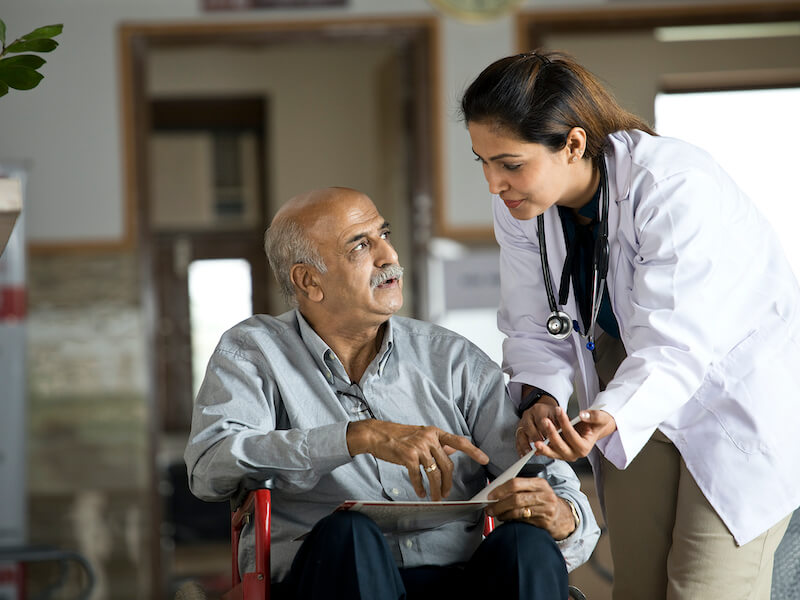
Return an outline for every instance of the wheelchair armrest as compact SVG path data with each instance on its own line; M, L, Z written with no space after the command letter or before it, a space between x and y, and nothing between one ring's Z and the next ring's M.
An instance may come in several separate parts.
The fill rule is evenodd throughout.
M271 495L269 489L258 489L238 493L235 499L242 498L232 515L231 520L232 568L232 586L237 586L241 581L269 589L270 575L270 535ZM243 527L252 520L255 534L255 563L256 567L254 572L239 574L238 557L239 540ZM232 500L232 506L236 500Z

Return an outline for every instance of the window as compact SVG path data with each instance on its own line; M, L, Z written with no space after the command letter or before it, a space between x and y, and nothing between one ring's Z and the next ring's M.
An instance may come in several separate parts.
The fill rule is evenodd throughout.
M659 134L683 139L708 151L755 203L775 229L797 277L800 278L800 239L793 230L794 220L786 217L795 212L800 202L800 188L796 180L794 160L796 142L800 137L800 123L797 118L797 108L800 104L800 88L772 89L658 94L655 105L656 127Z
M203 379L208 362L222 334L229 328L253 314L252 297L252 283L250 263L244 259L217 259L215 260L197 260L191 263L188 270L189 304L191 339L193 397L196 396Z

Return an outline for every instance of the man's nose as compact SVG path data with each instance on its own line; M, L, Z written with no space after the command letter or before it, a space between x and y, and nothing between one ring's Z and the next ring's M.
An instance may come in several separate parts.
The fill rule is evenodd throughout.
M381 239L375 257L375 261L378 266L383 266L389 264L399 264L399 258L396 251L389 240L385 239Z

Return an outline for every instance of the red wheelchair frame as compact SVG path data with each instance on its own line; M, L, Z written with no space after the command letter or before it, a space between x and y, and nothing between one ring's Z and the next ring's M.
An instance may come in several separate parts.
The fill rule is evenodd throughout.
M236 509L231 518L232 570L232 589L223 596L224 600L270 600L270 527L271 495L269 489L258 489L247 494L243 503ZM255 533L255 571L239 575L238 558L239 539L243 528L251 519L253 520Z

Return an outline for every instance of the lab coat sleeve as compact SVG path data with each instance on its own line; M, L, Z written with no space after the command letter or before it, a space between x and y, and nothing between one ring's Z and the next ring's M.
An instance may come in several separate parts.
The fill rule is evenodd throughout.
M321 476L352 460L346 444L347 421L306 429L277 429L282 399L267 366L255 350L233 352L218 347L210 360L205 378L195 403L191 431L185 454L190 488L195 495L204 500L222 500L235 493L240 483L250 481L254 487L268 487L299 492L313 488Z
M632 290L617 289L618 305L626 306L618 314L627 355L605 392L600 393L597 400L616 419L617 431L597 444L605 456L619 468L625 468L647 441L659 424L690 400L701 384L714 355L714 340L718 337L717 322L707 316L717 303L726 301L715 270L715 261L726 258L718 256L721 237L725 235L721 198L724 194L714 176L698 170L676 174L651 184L629 200L634 203L634 228L638 243L632 266Z
M501 301L498 313L498 327L507 337L503 343L503 370L510 376L509 388L513 401L519 406L521 384L534 385L549 392L565 407L571 394L575 359L573 346L569 340L556 340L547 334L545 322L550 312L543 276L536 232L536 220L520 221L512 217L500 198L495 195L492 201L495 235L500 247L500 267Z

